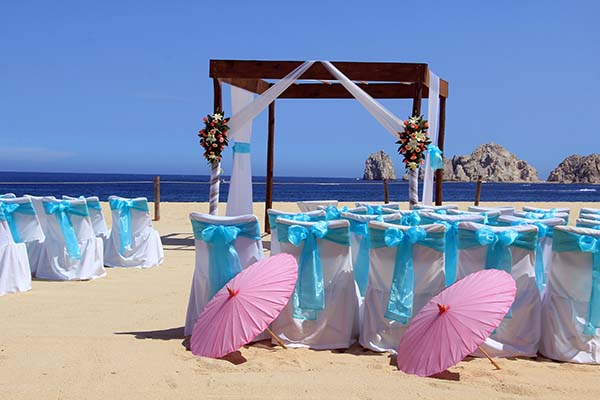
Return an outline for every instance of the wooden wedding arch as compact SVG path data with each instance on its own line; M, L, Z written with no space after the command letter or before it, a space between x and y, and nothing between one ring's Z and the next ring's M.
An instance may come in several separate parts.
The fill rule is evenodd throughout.
M429 69L427 64L417 63L371 62L331 62L345 75L375 99L413 99L412 115L421 115L421 99L429 97ZM274 84L265 80L280 80L304 62L300 61L217 60L216 60L210 60L209 76L213 79L214 93L214 108L222 110L222 82L260 95ZM320 63L314 63L297 81L280 95L277 99L348 99L353 97L343 86L335 81L331 81L333 75ZM268 106L268 130L265 209L265 230L269 232L268 216L266 210L272 208L275 123L275 100ZM440 78L439 94L440 102L437 146L443 151L444 147L446 104L448 93L448 82ZM435 205L442 205L442 190L443 170L435 170Z

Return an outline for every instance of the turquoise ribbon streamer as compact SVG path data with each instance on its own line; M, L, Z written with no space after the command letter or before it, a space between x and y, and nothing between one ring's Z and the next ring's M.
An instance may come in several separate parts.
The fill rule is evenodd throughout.
M68 256L73 259L77 260L81 260L81 253L76 233L73 227L70 215L75 215L83 217L89 216L87 205L85 203L81 204L72 204L67 200L52 202L43 201L44 210L47 215L55 215L64 237Z
M87 202L88 209L92 209L101 211L102 209L99 200L97 200L91 199L93 200L86 199L86 204Z
M269 213L269 223L272 230L277 228L277 218L282 218L296 221L309 222L321 221L327 218L326 216L305 214L306 213L277 214L273 214Z
M242 270L239 256L234 246L236 239L241 236L255 240L260 240L260 233L258 223L254 221L242 224L232 225L220 225L204 223L196 220L191 220L193 230L195 239L204 241L207 245L208 249L209 267L209 293L211 298Z
M430 165L433 170L443 169L443 161L442 152L440 148L438 146L434 145L430 145L429 144L428 149L430 160Z
M131 211L132 209L144 212L149 212L147 200L143 199L116 199L109 199L109 203L111 210L118 210L119 214L120 244L120 254L124 255L125 251L131 248L132 239L131 222Z
M427 218L423 218L420 224L428 224L432 223L437 224L441 224L445 226L445 283L447 287L453 284L456 278L458 258L458 249L457 238L458 224L463 221L450 222L441 220L436 220Z
M303 248L300 255L299 261L298 278L292 299L293 303L293 318L304 320L317 320L319 311L325 309L325 291L323 277L323 273L319 251L318 239L328 240L346 246L350 246L349 235L349 228L343 228L329 229L327 221L319 221L309 226L278 224L278 241L283 242L288 242L297 247L303 243Z
M368 278L370 266L370 256L369 258L370 241L368 225L369 221L359 221L352 219L347 219L350 223L350 231L357 235L360 239L359 247L357 256L353 270L356 283L358 285L361 296L365 295L368 282ZM372 220L383 221L382 216L378 216L369 219Z
M6 221L9 227L13 240L17 243L22 243L16 222L13 215L14 213L18 213L28 215L36 215L33 207L31 203L7 203L0 200L0 213L2 213L5 218L1 218Z
M389 293L389 298L384 314L385 318L405 324L409 322L413 314L414 283L413 250L415 244L426 246L440 252L444 252L444 232L427 232L421 227L413 226L406 230L390 227L384 230L374 229L369 230L371 248L392 247L398 247L395 259L393 278Z
M600 327L600 239L592 236L577 234L560 230L555 232L553 244L553 251L560 252L579 251L581 252L592 253L592 282L588 308L588 314L583 333L587 335L595 335L596 329Z
M233 147L233 152L236 153L242 153L240 154L246 153L250 153L250 143L244 142L238 142L236 141Z

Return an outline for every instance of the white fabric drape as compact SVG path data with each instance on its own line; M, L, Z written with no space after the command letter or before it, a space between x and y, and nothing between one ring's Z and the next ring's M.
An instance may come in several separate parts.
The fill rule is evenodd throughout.
M439 106L439 88L440 78L430 70L429 72L429 86L428 109L429 135L432 145L437 145ZM434 172L430 165L430 158L429 153L426 153L425 162L425 169L423 189L422 203L426 205L431 205L433 197L433 184Z
M388 110L381 104L344 75L331 63L328 61L322 61L322 63L332 74L365 108L371 114L397 139L398 137L398 133L404 131L403 121Z
M253 200L252 193L252 180L251 159L250 152L243 152L235 151L235 145L234 145L232 169L229 188L226 215L231 216L253 214L252 207ZM254 94L248 91L232 86L231 91L232 115L236 115L247 106L253 102ZM250 143L252 132L252 121L251 120L238 128L235 141L238 143Z

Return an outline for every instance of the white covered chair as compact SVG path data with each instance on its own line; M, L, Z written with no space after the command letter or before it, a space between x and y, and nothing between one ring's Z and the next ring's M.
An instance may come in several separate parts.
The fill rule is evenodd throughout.
M105 243L109 236L109 232L102 209L98 196L83 197L79 197L85 199L87 204L90 215L91 222L96 236L102 238ZM70 196L63 196L63 199L72 200L78 199Z
M536 276L536 281L538 284L538 288L543 296L551 268L552 258L552 248L554 233L554 227L564 225L564 220L560 218L551 218L540 220L535 220L511 216L503 216L498 219L499 226L511 226L528 224L538 226L538 241L539 245L536 251L536 262L535 266Z
M31 290L31 273L25 243L15 243L6 220L4 213L0 209L0 296L8 293L21 292Z
M535 220L542 220L552 218L559 218L563 220L565 225L568 224L569 214L562 212L554 212L550 211L546 212L522 211L516 211L512 214L517 217Z
M0 199L4 198L2 199L16 198L16 195L13 193L5 193L0 195Z
M267 211L271 233L271 249L270 247L271 254L276 254L280 253L278 236L277 231L277 218L281 217L287 219L302 221L318 221L326 219L326 214L324 210L317 210L304 213L291 213L272 209L268 209Z
M600 220L600 214L586 213L582 213L580 216L581 219L594 220L596 221Z
M344 220L309 222L296 221L279 218L277 222L281 252L293 255L299 262L299 273L297 286L289 302L272 324L272 330L289 347L309 347L315 349L326 349L349 348L356 340L356 332L358 313L358 291L353 275L349 233L349 222Z
M533 225L524 225L505 227L490 226L469 222L459 223L458 234L458 261L457 280L477 271L494 268L503 270L511 274L515 281L517 290L514 302L509 312L498 327L482 346L490 355L498 357L512 357L517 356L532 357L536 356L541 333L541 300L535 277L534 265L538 238L538 228Z
M564 213L569 215L571 210L569 209L571 208L541 208L529 206L524 206L523 205L522 210L526 212L531 212L545 214L549 215L559 213Z
M539 351L543 356L556 360L578 363L600 364L600 334L598 329L600 325L600 231L591 229L571 227L556 227L554 236L553 263L542 308L542 334Z
M514 211L515 211L515 207L509 206L498 206L494 207L476 206L469 206L467 211L476 212L483 212L499 210L502 215L513 215Z
M384 203L382 204L378 203L360 202L356 202L355 205L357 207L367 206L374 207L383 207L388 209L399 210L400 208L400 203Z
M0 209L3 209L7 223L15 243L24 243L27 249L27 253L31 270L31 274L35 275L40 264L46 265L48 261L45 250L45 236L42 230L38 216L30 198L26 197L8 198L0 199Z
M26 194L24 197L26 197L30 199L35 210L39 222L41 227L44 234L47 235L47 230L48 230L46 214L45 213L43 203L44 200L56 200L55 196L35 196Z
M109 202L112 213L112 225L109 239L106 243L104 254L104 262L106 266L117 267L149 268L162 263L164 259L164 253L159 233L153 228L147 199L142 197L133 199L122 198L117 196L109 196Z
M459 206L454 204L450 204L442 205L438 206L434 205L416 204L414 208L417 210L421 210L434 212L442 214L445 214L445 211L449 209L459 209Z
M298 201L297 204L301 212L306 212L318 210L320 205L324 207L331 206L338 207L338 200L315 200L311 201Z
M583 207L585 208L581 208L579 213L580 217L585 214L593 214L600 215L600 209L598 208L591 208Z
M39 263L36 273L37 278L51 280L86 280L98 278L105 275L103 259L103 243L101 239L95 237L85 200L58 200L49 197L42 200L47 228L45 244L45 250L48 263Z
M447 209L447 215L480 215L484 217L484 223L487 225L498 225L498 218L502 215L500 210L476 211L465 211L453 209Z
M587 219L583 218L578 218L576 221L576 226L585 228L596 229L600 230L600 220Z
M216 292L220 289L239 272L264 257L258 221L255 215L246 215L231 217L221 217L191 212L190 217L195 240L195 267L186 316L184 335L188 336L192 334L194 324L206 305ZM237 258L231 255L233 253L237 254Z
M369 223L370 247L370 266L368 283L364 300L364 316L360 331L359 342L363 347L380 352L387 351L395 353L401 338L407 328L410 321L428 301L445 287L444 266L444 246L445 226L441 224L434 224L409 227L373 221ZM390 301L390 292L396 293L398 301Z
M483 224L485 221L485 217L478 214L465 214L457 215L439 214L435 212L421 210L419 213L421 218L420 225L435 224L441 224L445 226L445 272L446 286L449 286L455 282L457 273L458 254L457 237L459 223L467 221L480 223Z

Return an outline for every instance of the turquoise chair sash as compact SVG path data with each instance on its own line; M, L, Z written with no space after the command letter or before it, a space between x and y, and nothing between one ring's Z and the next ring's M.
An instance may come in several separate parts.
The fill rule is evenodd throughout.
M319 311L325 309L325 292L322 265L319 252L318 239L327 240L345 246L350 246L349 231L348 227L331 229L326 221L319 221L310 226L278 224L278 241L283 242L288 242L298 248L303 242L303 248L300 255L299 262L298 278L293 296L293 318L304 320L317 320Z
M292 213L290 214L268 214L269 222L271 229L272 230L276 229L277 223L277 218L282 218L296 221L307 222L312 222L325 220L327 216L315 216L307 214L301 213Z
M66 200L61 201L51 202L43 201L44 212L48 215L55 215L65 240L67 253L70 258L77 260L81 260L81 253L76 233L73 227L70 215L85 217L89 216L87 205L85 203L79 204L72 204Z
M14 213L18 213L32 216L36 215L33 207L31 202L25 203L8 203L0 201L0 219L5 220L7 223L14 241L17 243L21 243L22 241L20 237L17 225L13 215Z
M592 257L592 285L588 308L588 314L583 333L587 335L595 335L596 329L600 327L600 238L592 236L573 233L560 230L555 232L553 244L553 251L558 252L580 252L591 253Z
M420 224L421 222L421 218L420 214L416 211L411 211L413 212L407 213L402 215L400 222L401 225L410 226L416 226Z
M209 294L211 298L234 277L242 270L239 256L234 246L236 239L241 236L254 240L260 240L260 233L258 223L254 221L241 224L231 225L222 225L205 223L195 220L191 220L194 235L195 239L204 241L207 245L208 249L209 267Z
M250 153L250 143L244 142L237 142L237 140L233 146L233 152L242 154L245 153Z
M91 199L93 200L87 199L86 200L86 204L87 202L88 209L92 209L100 211L102 210L99 200Z
M350 225L350 231L360 238L359 248L355 264L354 265L354 274L355 280L359 288L360 294L364 297L366 290L368 279L370 264L369 250L370 248L370 241L368 225L369 221L360 221L348 218ZM372 220L383 221L382 216L370 216Z
M447 287L453 284L456 278L458 254L457 236L458 226L461 221L455 221L451 222L432 219L426 217L422 217L421 224L441 224L445 226L445 283Z
M113 198L108 200L111 210L118 210L119 216L120 244L120 254L124 255L125 251L131 248L132 241L131 220L131 209L143 212L149 212L148 203L146 199L117 199Z
M394 227L389 227L384 230L378 229L369 229L370 242L371 248L392 247L397 247L392 282L389 293L389 298L384 315L388 319L407 324L413 316L414 281L413 256L413 249L416 244L428 247L440 252L444 252L444 232L428 232L421 227L414 226L406 230Z
M379 205L363 205L366 209L366 214L369 215L376 215L391 214L395 212L384 208L386 207Z

